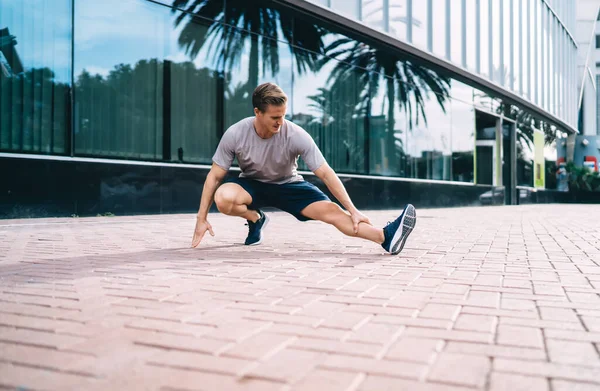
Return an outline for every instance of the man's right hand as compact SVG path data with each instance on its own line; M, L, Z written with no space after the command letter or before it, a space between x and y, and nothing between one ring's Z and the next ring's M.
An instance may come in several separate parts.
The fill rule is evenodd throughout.
M192 247L194 248L198 246L205 235L206 231L210 232L211 236L215 236L211 225L206 219L202 219L198 218L196 224L192 242Z

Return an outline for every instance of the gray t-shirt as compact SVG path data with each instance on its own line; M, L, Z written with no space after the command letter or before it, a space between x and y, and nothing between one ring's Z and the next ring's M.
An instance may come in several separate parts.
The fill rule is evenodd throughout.
M303 128L289 121L284 120L280 131L267 140L259 137L254 128L254 117L248 117L229 127L223 136L212 159L221 168L229 170L236 156L242 173L240 177L258 180L262 182L278 184L295 182L304 180L297 172L297 160L300 155L311 171L315 171L326 161L312 138Z

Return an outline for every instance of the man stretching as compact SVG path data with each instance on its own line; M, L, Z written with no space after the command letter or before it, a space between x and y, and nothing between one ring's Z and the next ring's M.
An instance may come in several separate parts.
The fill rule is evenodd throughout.
M253 93L252 100L255 116L246 118L231 126L224 134L213 157L213 164L204 184L192 245L197 247L207 230L214 237L213 229L207 219L208 212L214 200L219 211L227 215L242 217L248 221L249 231L245 245L257 245L261 243L269 218L260 208L273 207L289 213L301 221L318 220L333 225L344 234L369 240L379 244L390 254L399 254L416 223L416 209L410 204L406 205L401 215L382 229L373 227L369 219L354 206L344 186L334 171L327 163L311 136L299 126L285 119L287 104L287 97L280 87L272 83L266 83L258 86ZM346 210L334 203L319 189L297 173L297 160L300 155L308 167L325 185ZM240 176L220 185L236 156L241 170Z

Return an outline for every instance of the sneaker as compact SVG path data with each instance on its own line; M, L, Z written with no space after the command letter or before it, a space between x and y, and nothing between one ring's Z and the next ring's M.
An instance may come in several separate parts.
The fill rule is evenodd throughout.
M261 215L260 219L255 222L248 221L249 232L247 237L245 241L245 245L259 245L262 241L262 231L266 226L269 221L269 217L260 210L256 211Z
M389 223L383 228L385 241L382 243L382 247L391 254L397 254L401 252L408 237L414 228L416 223L416 212L414 206L408 203L401 214L395 221Z

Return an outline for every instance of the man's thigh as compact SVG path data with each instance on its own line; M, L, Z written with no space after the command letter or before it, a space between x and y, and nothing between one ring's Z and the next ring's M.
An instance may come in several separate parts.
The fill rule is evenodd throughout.
M294 215L298 220L303 221L312 220L313 218L307 216L301 212L310 205L322 201L331 201L319 188L308 182L303 181L279 185L274 185L275 189L270 192L269 196L272 206Z
M218 188L217 192L227 193L227 198L234 199L236 204L245 204L251 209L258 208L262 197L261 196L263 192L261 188L263 184L257 181L249 180L245 178L230 178Z

